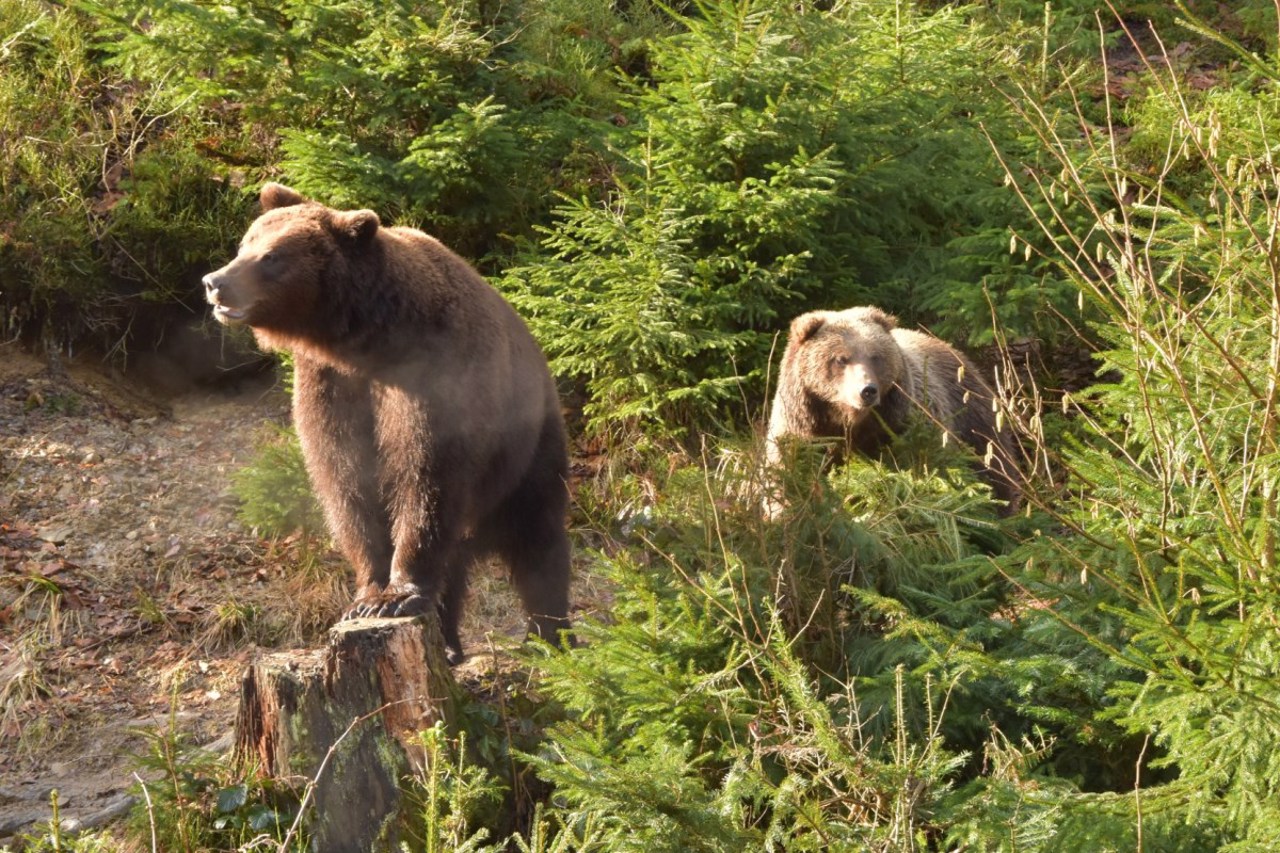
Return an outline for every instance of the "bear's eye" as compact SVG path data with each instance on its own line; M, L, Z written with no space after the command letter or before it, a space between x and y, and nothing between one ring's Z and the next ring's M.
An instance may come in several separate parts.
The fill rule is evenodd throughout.
M846 367L852 362L849 356L842 354L835 357L833 361L834 364L839 367Z

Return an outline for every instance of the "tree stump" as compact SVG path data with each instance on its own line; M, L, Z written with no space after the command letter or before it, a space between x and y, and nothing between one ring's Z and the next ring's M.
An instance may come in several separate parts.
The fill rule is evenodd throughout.
M251 665L244 676L236 730L236 756L242 766L253 765L274 778L307 781L314 786L306 821L313 849L325 851L364 851L394 848L413 816L400 789L405 776L424 769L425 756L417 734L439 722L452 723L457 688L447 663L437 620L434 614L415 618L359 619L339 623L330 629L328 648L266 655Z

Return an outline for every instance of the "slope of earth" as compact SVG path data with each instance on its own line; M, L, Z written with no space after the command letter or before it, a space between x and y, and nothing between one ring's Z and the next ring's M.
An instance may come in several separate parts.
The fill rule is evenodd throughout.
M234 716L238 676L254 647L256 623L268 621L264 608L287 580L282 567L290 562L237 524L229 488L231 472L248 458L263 420L285 418L288 401L265 382L230 393L195 395L163 403L142 395L90 368L37 361L9 344L0 349L0 781L0 840L49 814L49 791L57 789L63 817L96 823L122 809L137 754L146 751L146 733L172 724L197 744L215 743L227 734Z
M172 727L188 743L226 751L237 707L239 682L248 662L260 651L321 644L324 632L350 599L349 575L341 560L324 546L301 538L265 541L237 521L231 475L250 460L265 424L288 422L288 399L269 375L232 387L157 400L91 365L48 362L30 357L11 344L0 347L0 843L50 818L50 793L56 789L63 821L91 827L123 814L131 802L127 791L155 735ZM475 580L463 638L481 668L484 654L520 636L525 624L517 602L498 572L482 572ZM501 642L485 639L491 629Z

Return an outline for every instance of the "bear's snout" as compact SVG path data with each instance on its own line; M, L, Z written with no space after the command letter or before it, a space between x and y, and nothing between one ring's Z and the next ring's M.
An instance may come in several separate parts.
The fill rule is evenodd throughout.
M854 412L863 413L879 404L881 398L878 379L874 372L866 364L855 362L845 366L839 379L839 390L837 398L842 404Z
M219 271L205 275L202 280L206 291L206 297L212 302L217 299L223 280Z
M202 280L205 288L207 302L213 306L213 313L216 319L223 323L237 323L245 319L245 311L228 304L227 297L227 292L231 284L231 279L225 272L225 268L205 275Z

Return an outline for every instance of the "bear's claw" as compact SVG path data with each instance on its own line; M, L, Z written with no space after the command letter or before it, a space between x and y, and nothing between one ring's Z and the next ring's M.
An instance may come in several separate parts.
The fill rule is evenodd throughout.
M384 593L359 599L350 606L341 617L342 621L360 618L385 618L404 617L420 615L428 611L429 605L426 598L415 592Z

